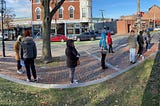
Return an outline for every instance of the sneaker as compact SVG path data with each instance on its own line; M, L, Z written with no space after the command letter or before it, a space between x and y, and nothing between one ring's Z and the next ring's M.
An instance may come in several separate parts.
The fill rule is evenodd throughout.
M21 70L22 74L24 74L26 72L23 70Z
M76 80L73 81L74 84L78 84L78 81Z
M103 69L107 69L109 67L106 66L104 67L101 68Z
M144 56L142 54L141 56L142 60L144 60Z
M29 79L25 80L28 82L31 82L31 80Z
M20 70L17 70L18 75L19 74L23 74L24 73Z
M34 78L34 82L38 82L39 78L38 80L38 76L35 80Z

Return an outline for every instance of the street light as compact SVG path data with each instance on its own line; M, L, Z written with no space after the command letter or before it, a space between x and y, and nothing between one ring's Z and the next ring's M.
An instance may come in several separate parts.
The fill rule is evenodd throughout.
M6 1L5 0L1 0L0 3L1 9L0 7L1 14L2 28L2 44L3 50L2 48L3 53L3 57L5 57L5 49L4 36L3 23L3 16L4 12L6 9Z
M34 21L33 14L33 0L29 0L31 1L31 33L33 38L34 33L33 30L33 19Z
M141 27L141 18L140 5L140 0L137 0L137 22L138 26L137 24L138 30L138 32L142 30Z
M104 10L98 10L101 11L102 18L103 22L103 29L104 27L104 15L103 14Z

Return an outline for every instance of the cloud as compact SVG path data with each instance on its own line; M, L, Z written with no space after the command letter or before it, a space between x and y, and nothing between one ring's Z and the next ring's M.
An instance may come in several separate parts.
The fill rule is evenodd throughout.
M12 3L17 3L21 1L19 0L6 0L7 2Z
M6 7L9 8L13 8L16 15L16 17L30 17L31 15L31 2L28 0L6 0Z

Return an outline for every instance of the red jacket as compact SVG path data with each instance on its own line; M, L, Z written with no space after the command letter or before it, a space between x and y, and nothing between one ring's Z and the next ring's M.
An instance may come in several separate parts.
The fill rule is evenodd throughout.
M112 44L112 42L111 33L109 31L107 37L108 45Z

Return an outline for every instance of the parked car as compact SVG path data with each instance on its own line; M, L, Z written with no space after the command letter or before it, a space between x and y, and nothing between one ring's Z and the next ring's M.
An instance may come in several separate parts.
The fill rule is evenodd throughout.
M154 31L160 31L160 26L159 26L155 28L154 27Z
M109 31L110 32L112 36L113 35L116 33L112 30L107 30L106 33L107 31L107 35Z
M56 34L58 35L51 34L50 39L51 42L63 42L67 40L69 39L64 35L62 34Z
M4 40L8 40L8 35L6 34L4 34ZM2 34L0 34L0 40L2 40Z
M81 34L76 37L77 42L78 41L87 40L91 40L92 41L96 39L96 36L94 32L85 32Z
M153 31L155 29L151 27L149 28L147 28L146 31Z
M99 40L101 37L101 33L97 31L93 32L95 33L96 39L97 40Z
M77 40L76 39L76 35L72 34L68 34L67 37L69 39Z

